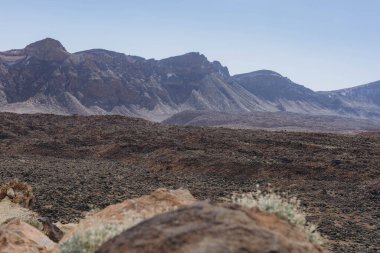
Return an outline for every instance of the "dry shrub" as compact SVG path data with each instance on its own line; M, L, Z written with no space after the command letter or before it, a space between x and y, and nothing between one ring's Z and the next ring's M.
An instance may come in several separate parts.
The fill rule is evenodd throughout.
M140 214L132 212L126 212L124 220L116 222L112 222L100 221L95 225L91 227L86 229L82 229L79 227L77 231L67 240L61 243L59 251L61 253L94 253L103 243L142 221L143 219Z
M308 239L312 243L319 244L323 244L323 239L320 234L317 230L317 226L313 224L306 221L306 212L302 209L300 200L285 193L280 194L271 189L267 192L264 192L259 189L258 185L256 191L252 192L244 193L233 193L231 198L232 202L248 208L252 208L254 207L264 212L274 214L280 218L287 221L291 224L295 225L299 229L305 233Z

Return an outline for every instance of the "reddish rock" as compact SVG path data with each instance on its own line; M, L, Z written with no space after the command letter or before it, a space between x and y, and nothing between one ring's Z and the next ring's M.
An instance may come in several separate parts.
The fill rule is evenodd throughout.
M20 182L16 179L5 184L0 187L0 201L7 197L14 203L20 204L22 207L27 208L31 208L35 202L35 198L33 192L32 187L26 183L22 182Z
M146 195L139 198L127 200L121 203L109 206L102 210L89 215L78 224L76 225L72 224L59 228L67 232L66 233L60 243L61 244L69 239L75 234L82 233L91 229L97 226L101 223L105 224L110 223L124 223L127 216L131 218L131 223L137 223L143 220L165 212L172 211L176 209L193 203L196 201L189 191L181 189L175 190L159 189L148 195Z
M12 219L4 223L0 226L0 253L47 253L51 251L55 245L49 238L37 229L28 224L16 219Z
M146 195L139 198L127 200L123 202L118 204L112 205L98 212L93 214L92 217L98 219L123 219L126 212L131 211L141 214L141 216L145 218L149 218L167 211L170 211L174 209L188 205L193 204L196 200L191 194L188 190L180 189L176 190L158 189L149 195Z
M103 244L97 253L121 253L125 252L132 253L156 252L175 253L206 253L243 252L260 253L264 252L279 253L310 253L325 252L319 246L309 243L304 235L293 226L271 215L264 214L254 209L250 210L234 205L213 205L205 202L201 202L190 206L182 208L176 211L156 216L135 226Z

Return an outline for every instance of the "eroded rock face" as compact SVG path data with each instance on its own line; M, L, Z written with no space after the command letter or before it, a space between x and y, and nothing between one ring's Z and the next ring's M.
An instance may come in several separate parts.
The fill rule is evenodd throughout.
M126 252L130 253L137 252L141 253L146 252L185 253L204 253L245 252L260 253L264 252L279 253L311 253L324 252L320 247L309 243L304 235L289 224L273 216L264 214L256 210L250 210L234 205L214 205L204 202L200 202L173 212L162 214L145 221L103 244L97 253L119 253Z
M70 55L59 41L50 38L46 38L46 39L41 40L31 44L26 47L23 51L23 53L27 54L30 58L32 56L40 60L47 61L57 61L59 62L64 60L70 56L68 55Z
M21 221L17 219L12 219L0 225L0 253L48 253L56 245L49 238L37 229L28 224Z
M371 118L379 118L379 82L357 88L325 93L318 93L297 84L275 72L264 70L234 76L230 76L228 69L216 61L210 62L204 55L194 52L161 60L147 59L101 49L94 49L70 54L60 42L50 38L46 38L28 45L23 49L0 52L0 110L21 113L90 114L115 114L141 117L156 121L160 121L185 110L203 110L230 113L242 113L255 111L276 112L286 111L295 113L321 115L341 115L354 117L361 116ZM346 94L358 93L358 96L346 96Z

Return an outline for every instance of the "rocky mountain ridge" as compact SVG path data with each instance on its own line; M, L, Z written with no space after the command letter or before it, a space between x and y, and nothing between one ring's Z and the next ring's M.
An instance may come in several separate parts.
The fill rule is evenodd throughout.
M59 41L48 38L31 44L20 50L12 50L0 53L0 111L24 113L78 114L82 115L103 114L114 114L140 117L156 121L160 121L183 111L193 110L212 111L229 113L266 112L289 112L316 115L337 115L362 118L380 118L380 102L377 95L368 89L380 90L380 82L365 86L350 89L350 96L343 96L341 91L331 92L315 92L295 83L275 72L263 70L241 75L231 76L227 68L217 61L211 62L203 55L195 52L160 60L148 59L100 49L94 49L70 54Z

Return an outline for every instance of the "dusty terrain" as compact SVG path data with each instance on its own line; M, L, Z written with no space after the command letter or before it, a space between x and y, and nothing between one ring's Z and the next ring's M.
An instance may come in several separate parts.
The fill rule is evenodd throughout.
M344 135L313 133L269 132L263 131L167 126L136 119L114 116L69 117L48 115L21 115L0 113L0 185L16 177L33 185L37 200L34 209L43 215L64 222L77 220L86 211L152 192L159 187L174 188L184 187L190 190L197 198L214 200L228 195L233 191L249 191L255 189L256 184L265 185L270 182L273 188L290 192L300 197L310 214L309 220L319 223L322 234L329 239L328 246L333 252L380 252L380 136L376 134L364 135Z
M236 113L228 113L204 111L185 111L176 114L162 122L166 124L184 126L217 127L222 127L236 129L261 129L273 131L313 132L332 133L350 133L373 132L380 131L380 120L359 119L322 115L308 115L284 112L262 112Z

